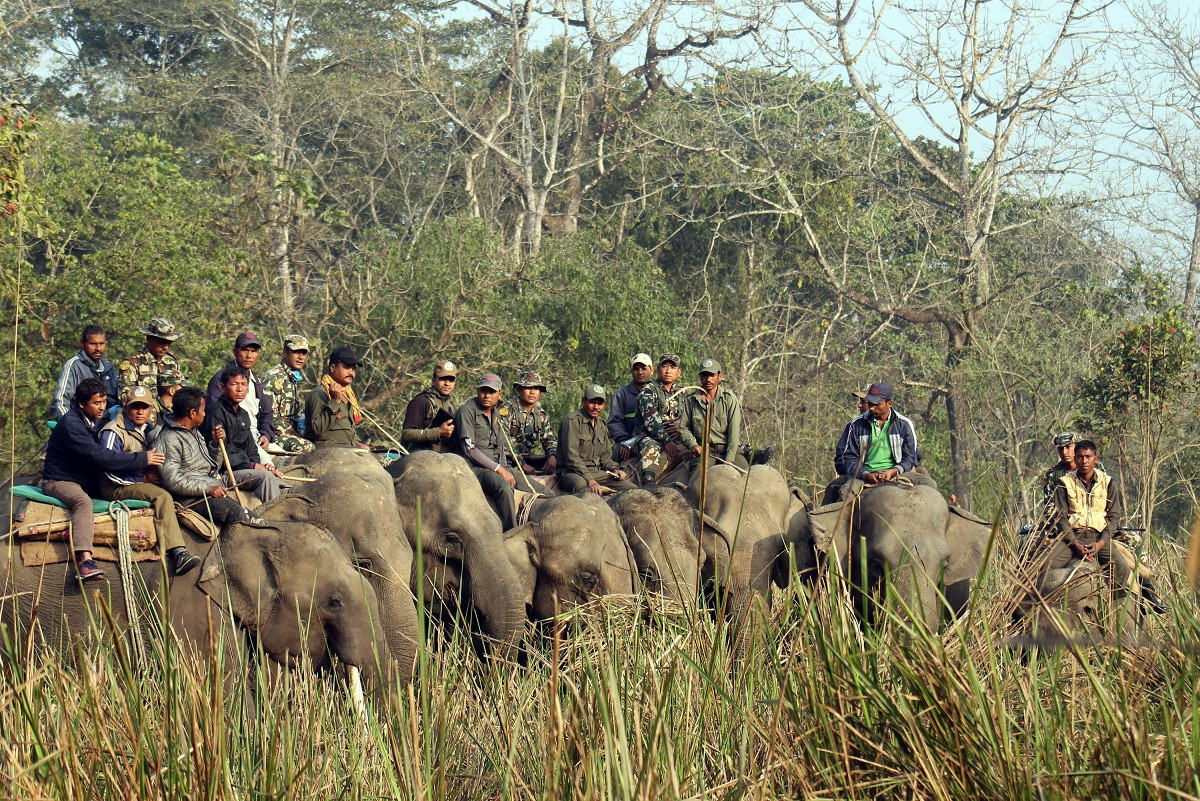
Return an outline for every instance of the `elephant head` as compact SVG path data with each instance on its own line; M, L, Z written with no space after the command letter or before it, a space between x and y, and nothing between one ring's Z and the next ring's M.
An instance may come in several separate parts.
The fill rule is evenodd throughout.
M730 621L736 651L743 646L742 630L757 599L768 609L771 601L770 586L773 580L786 583L788 550L793 543L812 538L812 526L805 505L790 489L780 473L767 465L752 466L748 473L728 464L709 468L704 485L698 470L687 490L688 502L699 514L703 505L703 536L714 557L707 567L708 578L725 594L721 603Z
M413 676L419 631L415 602L409 586L413 557L391 490L391 481L384 473L382 485L377 476L366 476L347 470L326 472L312 483L300 483L295 490L260 507L256 513L266 520L304 521L328 530L372 586L379 601L381 616L378 623L385 634L392 662L391 667L404 682Z
M420 591L432 616L452 617L459 607L478 617L484 635L498 646L501 657L519 645L524 629L525 614L522 590L518 576L506 554L502 526L466 461L457 455L420 450L400 460L394 484L395 498L402 523L414 551L420 548L424 585L418 585L415 561L411 584L414 593Z
M694 605L699 597L700 579L703 566L711 557L711 553L704 553L698 531L696 516L681 493L671 487L656 487L650 490L636 489L617 494L610 503L623 528L644 585L650 591L661 593L686 606Z
M274 660L292 667L304 658L316 666L327 665L334 655L345 666L357 668L367 679L377 677L377 635L380 616L378 601L370 584L356 571L348 556L328 532L303 522L238 523L226 528L217 544L209 552L195 585L253 635Z
M636 566L617 516L599 496L587 494L580 496L561 496L540 502L532 509L530 522L509 531L504 538L510 559L521 577L525 600L535 619L547 619L567 608L606 594L632 594L635 590Z

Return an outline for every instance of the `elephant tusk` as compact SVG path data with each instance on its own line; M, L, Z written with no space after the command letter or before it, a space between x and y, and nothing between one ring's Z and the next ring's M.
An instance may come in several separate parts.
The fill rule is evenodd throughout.
M346 669L347 673L347 677L350 687L351 698L355 708L360 718L364 724L368 722L368 717L361 677L361 673L358 667L354 665L348 665Z

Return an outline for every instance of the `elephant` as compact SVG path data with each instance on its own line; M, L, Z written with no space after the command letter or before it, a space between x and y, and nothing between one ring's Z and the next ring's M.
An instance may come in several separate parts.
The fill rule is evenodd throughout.
M1014 617L1034 639L1086 636L1134 638L1142 621L1142 587L1135 574L1131 576L1125 595L1116 596L1111 592L1109 575L1097 562L1075 558L1062 568L1046 568L1044 557L1031 560L1022 566L1022 577L1034 587L1021 599Z
M868 624L875 622L879 604L889 598L902 602L915 622L937 632L943 617L961 614L969 597L970 580L979 574L991 535L991 524L957 507L951 507L933 483L907 481L863 487L860 493L852 490L850 499L816 509L813 516L829 534L817 542L800 536L796 541L796 564L801 571L814 570L828 555L837 554L838 568L851 579L852 595L861 619Z
M391 494L392 478L372 453L361 449L341 447L326 447L288 458L286 464L280 468L285 477L295 476L301 479L297 484L302 484L309 480L318 479L330 473L339 473L350 472L366 480L377 483L384 488L387 494Z
M687 607L694 606L698 601L705 554L700 546L696 515L682 494L674 487L655 487L651 489L633 489L617 495L609 502L624 530L644 588L662 594Z
M203 558L201 568L179 577L166 577L159 561L135 562L137 583L145 582L152 604L142 615L152 621L166 600L171 630L195 653L208 654L212 643L222 643L228 657L242 644L255 641L276 664L292 668L306 658L315 667L329 666L331 655L369 680L377 679L376 635L380 608L374 592L329 533L310 524L285 522L245 523L232 524L212 543L183 531L188 549ZM74 569L68 562L29 568L22 563L18 544L10 537L8 547L0 548L3 611L0 620L23 636L35 620L38 640L56 651L68 650L76 637L107 639L100 603L106 604L120 630L129 627L122 584L112 570L110 581L84 586L74 578Z
M404 683L412 679L419 639L417 611L409 583L412 570L413 554L397 509L390 478L375 464L384 479L382 483L368 470L352 471L351 467L325 472L315 481L298 484L292 491L259 507L255 513L263 519L307 522L329 530L370 583L379 601L380 612L379 625L386 637L392 670Z
M693 509L703 512L703 541L707 557L704 580L715 592L714 599L729 621L734 653L741 653L746 646L745 627L756 602L769 610L771 603L771 584L786 587L790 579L790 556L798 540L814 538L815 524L802 497L790 489L782 475L776 469L763 465L752 466L748 472L731 465L716 465L708 469L706 481L701 470L697 471L687 489L686 496Z
M515 655L524 634L525 611L520 580L506 553L501 522L488 503L477 480L463 457L431 451L417 451L398 461L393 488L402 525L415 552L419 547L421 559L415 559L410 585L414 594L420 593L432 618L450 622L461 612L476 619L492 652L503 659ZM418 582L417 566L422 567L424 582Z
M529 522L512 529L505 534L505 548L521 579L524 600L534 620L546 620L566 609L603 595L614 594L633 594L637 588L637 567L617 515L600 496L586 493L579 496L567 495L537 501L531 510Z

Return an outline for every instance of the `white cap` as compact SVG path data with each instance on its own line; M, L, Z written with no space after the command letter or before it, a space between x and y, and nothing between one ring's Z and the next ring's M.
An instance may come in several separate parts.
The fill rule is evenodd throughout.
M652 359L648 354L639 352L631 359L631 368L640 364L653 367L654 363Z

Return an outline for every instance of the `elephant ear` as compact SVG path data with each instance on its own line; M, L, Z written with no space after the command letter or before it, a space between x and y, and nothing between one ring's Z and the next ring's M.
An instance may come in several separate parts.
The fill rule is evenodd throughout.
M285 521L310 522L318 505L316 501L298 494L284 494L273 500L261 505L255 510L256 516L266 520Z
M278 600L279 594L273 557L274 546L280 535L277 530L248 523L239 523L226 530L225 534L214 546L204 564L197 584L200 589L248 629L257 630L261 621L267 618Z
M505 547L510 561L515 569L525 604L532 605L537 582L537 574L539 565L538 524L528 523L509 530L505 535Z
M949 555L944 581L949 584L966 579L972 579L977 576L981 568L993 534L993 526L982 519L951 504L947 522L946 539Z

